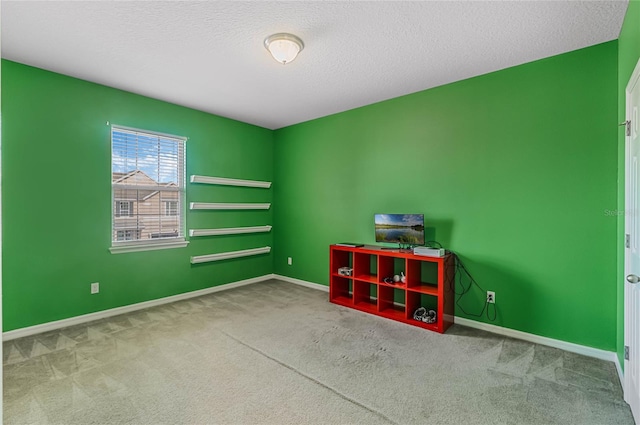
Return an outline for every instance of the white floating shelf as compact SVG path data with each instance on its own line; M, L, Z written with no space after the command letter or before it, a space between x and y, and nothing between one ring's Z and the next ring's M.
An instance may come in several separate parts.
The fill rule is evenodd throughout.
M228 178L214 177L195 175L191 175L190 179L191 183L198 183L218 185L234 186L253 187L266 188L270 188L272 182L263 181L245 180Z
M238 251L226 252L215 254L206 255L198 256L192 256L190 261L192 265L193 264L223 260L242 257L262 254L271 252L271 247L267 246L266 247L244 250Z
M196 236L210 236L225 235L236 234L255 233L268 232L273 228L269 225L263 226L246 227L230 228L204 229L189 229L189 236L193 237Z
M190 210L242 210L265 209L269 209L271 204L269 203L212 203L194 202L190 202Z

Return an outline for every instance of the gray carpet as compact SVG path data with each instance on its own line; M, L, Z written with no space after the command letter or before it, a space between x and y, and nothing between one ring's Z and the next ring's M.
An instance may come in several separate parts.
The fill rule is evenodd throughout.
M329 294L279 281L269 281L4 343L4 424L458 424L633 424L613 364L555 349L454 325L444 336L328 303Z

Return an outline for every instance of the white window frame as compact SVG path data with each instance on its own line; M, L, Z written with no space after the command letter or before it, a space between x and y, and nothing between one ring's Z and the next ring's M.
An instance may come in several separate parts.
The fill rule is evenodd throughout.
M143 251L186 247L190 243L185 239L186 231L186 145L187 138L168 134L117 125L112 125L110 135L111 157L111 178L113 182L113 135L114 131L120 131L146 134L160 137L164 139L172 139L182 144L182 164L178 165L179 176L178 189L179 197L177 214L171 217L179 217L180 230L182 234L176 237L169 237L153 239L123 240L118 240L118 231L123 230L125 236L127 231L140 232L140 229L115 229L115 217L125 217L121 214L116 216L117 202L114 196L114 185L112 182L111 199L111 215L112 219L111 228L111 243L110 252L114 254ZM122 200L122 202L129 202L130 212L133 214L135 201Z

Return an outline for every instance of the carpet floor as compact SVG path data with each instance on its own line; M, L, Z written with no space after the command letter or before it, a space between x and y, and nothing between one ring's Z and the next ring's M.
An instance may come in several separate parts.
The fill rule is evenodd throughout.
M453 424L634 424L629 408L624 402L615 367L612 363L456 325L442 335L331 304L326 293L280 281L272 280L46 333L4 342L4 424Z

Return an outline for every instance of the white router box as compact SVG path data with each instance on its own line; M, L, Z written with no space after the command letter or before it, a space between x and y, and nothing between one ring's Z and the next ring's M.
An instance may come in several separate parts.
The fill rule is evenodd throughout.
M414 255L418 255L432 257L441 257L445 256L445 249L440 248L420 247L414 247L413 250Z

